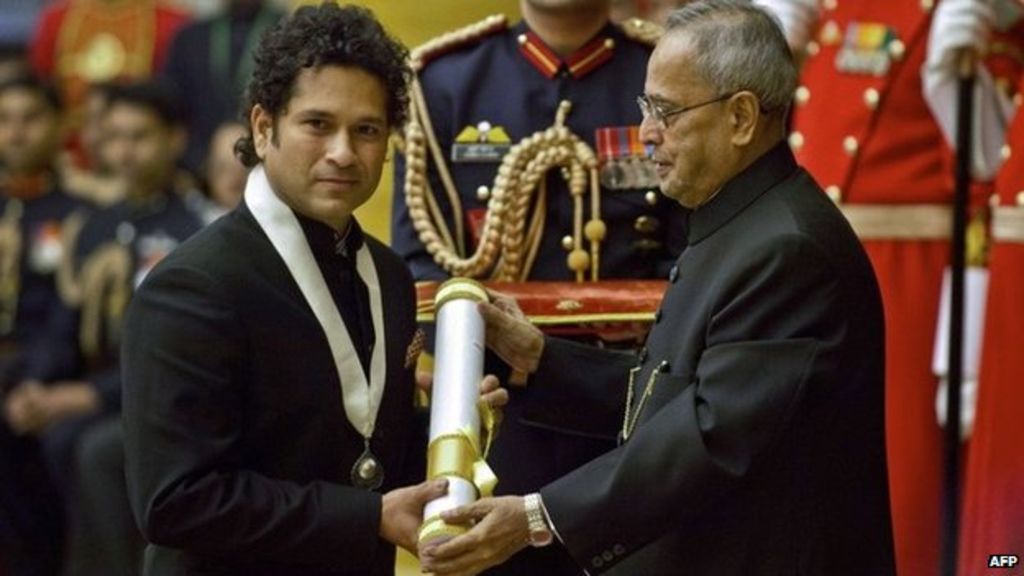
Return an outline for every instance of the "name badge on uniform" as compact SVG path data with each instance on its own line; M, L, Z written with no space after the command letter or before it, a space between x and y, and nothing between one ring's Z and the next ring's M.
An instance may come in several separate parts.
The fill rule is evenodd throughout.
M63 252L63 245L61 239L61 223L55 219L45 222L36 229L32 235L28 259L29 266L36 274L51 274L55 272L61 260Z
M499 163L511 147L510 139L504 128L500 126L493 126L489 121L482 121L475 125L466 126L458 135L452 147L451 160L458 163Z
M180 241L162 231L158 231L157 233L141 237L137 244L137 251L138 263L133 283L135 289L139 286L151 270L166 256L177 247Z
M887 74L893 60L903 56L903 44L898 39L894 28L878 23L850 22L847 28L842 46L837 53L835 63L837 70L844 73L868 75L881 77Z
M602 187L611 190L621 190L651 187L658 186L657 177L654 166L645 147L639 138L639 126L599 127L595 132L595 139L600 166L600 180Z

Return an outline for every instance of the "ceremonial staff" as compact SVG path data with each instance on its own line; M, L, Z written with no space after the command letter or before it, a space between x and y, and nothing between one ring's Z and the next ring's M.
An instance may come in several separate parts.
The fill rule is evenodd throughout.
M943 500L944 518L943 545L943 576L952 576L956 574L959 525L959 472L961 413L961 392L963 376L963 348L965 285L966 228L970 180L971 144L975 71L975 53L966 49L961 51L958 63L958 77L957 139L951 256L950 303L948 361L948 382L946 398L947 425L945 429L945 488Z

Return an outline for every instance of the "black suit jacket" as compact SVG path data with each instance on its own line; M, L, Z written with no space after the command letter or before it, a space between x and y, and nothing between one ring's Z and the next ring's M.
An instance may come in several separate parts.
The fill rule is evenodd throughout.
M381 495L349 486L350 470L363 450L363 439L346 419L337 373L322 329L281 259L243 202L243 206L213 224L166 258L149 276L134 297L126 319L124 354L124 411L129 495L137 521L148 541L145 574L152 576L187 574L393 574L394 548L378 538ZM383 289L385 335L377 335L378 343L387 343L387 381L371 446L385 468L384 491L424 477L425 440L413 425L414 378L405 356L416 329L413 281L403 262L379 241L366 237Z
M886 473L883 417L884 345L882 306L871 266L848 224L808 174L797 166L787 146L780 144L727 184L714 199L691 214L688 245L678 261L645 349L630 361L595 350L549 340L537 380L561 383L531 392L538 403L578 407L560 414L563 419L584 413L601 415L608 427L621 428L623 401L597 403L598 411L579 410L579 402L595 382L624 381L627 367L636 364L630 423L643 403L630 438L623 445L541 490L546 507L570 554L592 573L712 576L885 576L894 572ZM586 366L578 370L566 369L565 363Z

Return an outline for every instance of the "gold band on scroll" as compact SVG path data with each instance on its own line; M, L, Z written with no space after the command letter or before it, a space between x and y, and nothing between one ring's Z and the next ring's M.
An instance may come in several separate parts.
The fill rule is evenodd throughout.
M472 279L463 277L453 277L441 284L437 291L435 298L435 310L439 311L443 304L451 300L458 299L468 299L480 302L489 302L489 297L486 290L482 284Z
M455 537L467 532L469 528L463 525L448 524L439 516L434 516L425 519L419 533L419 537L420 541L433 540L441 540Z
M427 479L431 480L443 476L453 476L461 478L470 483L474 482L473 465L480 457L477 449L466 435L461 433L453 433L439 436L431 442L428 448L428 468Z

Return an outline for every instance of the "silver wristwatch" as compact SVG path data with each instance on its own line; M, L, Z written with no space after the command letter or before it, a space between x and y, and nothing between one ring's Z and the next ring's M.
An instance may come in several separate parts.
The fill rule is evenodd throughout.
M528 522L530 545L536 547L541 547L549 545L553 540L553 535L546 519L545 513L542 507L541 500L539 493L532 493L524 497L524 506Z

